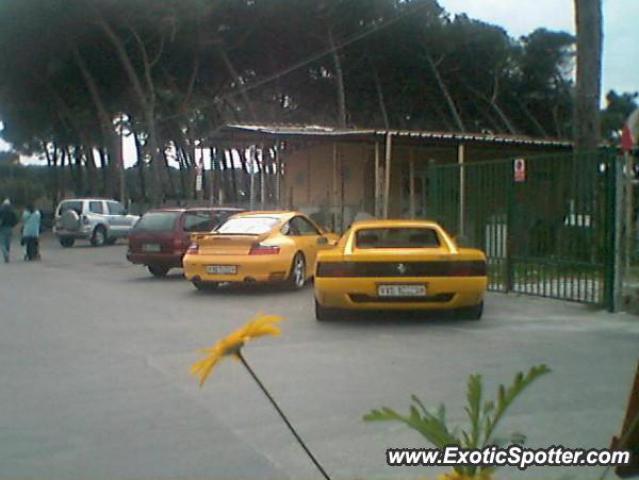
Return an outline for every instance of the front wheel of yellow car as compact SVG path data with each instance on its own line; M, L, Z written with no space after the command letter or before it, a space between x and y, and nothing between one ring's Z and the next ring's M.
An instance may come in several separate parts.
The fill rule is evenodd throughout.
M483 301L475 306L464 308L457 310L457 316L462 319L469 320L480 320L482 316L483 312L484 303Z
M195 287L198 291L210 291L214 290L218 287L218 283L216 282L204 282L197 280L192 281L192 282Z
M303 288L305 284L306 280L306 266L305 259L302 253L298 252L294 256L291 268L290 273L286 283L289 288L295 290Z
M326 321L334 319L338 314L338 310L336 309L329 308L322 306L315 298L315 316L317 321Z

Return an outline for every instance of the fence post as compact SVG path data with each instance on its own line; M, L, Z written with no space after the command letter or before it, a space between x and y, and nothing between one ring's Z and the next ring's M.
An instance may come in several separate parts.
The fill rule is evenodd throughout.
M510 161L512 167L508 170L509 174L507 182L507 198L506 221L506 257L505 261L506 265L506 273L505 290L507 294L512 291L514 287L514 261L513 257L514 235L514 227L513 223L514 215L514 204L515 200L514 189L514 181L513 177L514 161Z
M609 312L613 313L619 311L620 304L621 282L621 228L622 206L622 183L623 179L622 164L615 155L609 155L606 161L606 243L605 258L604 303Z

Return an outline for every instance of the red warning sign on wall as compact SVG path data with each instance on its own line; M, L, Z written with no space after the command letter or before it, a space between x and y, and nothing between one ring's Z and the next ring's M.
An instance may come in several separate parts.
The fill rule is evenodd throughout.
M514 160L514 182L522 182L526 181L526 163L524 158L519 158Z

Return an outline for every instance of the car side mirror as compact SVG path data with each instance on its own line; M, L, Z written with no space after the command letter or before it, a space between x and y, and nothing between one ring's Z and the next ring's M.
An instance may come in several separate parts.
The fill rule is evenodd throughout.
M317 243L318 245L323 246L336 246L338 242L334 239L331 239L323 236L318 238Z

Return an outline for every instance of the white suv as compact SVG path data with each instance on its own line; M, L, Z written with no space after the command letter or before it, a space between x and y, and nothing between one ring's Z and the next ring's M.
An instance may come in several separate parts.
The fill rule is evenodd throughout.
M118 238L127 237L132 227L138 220L139 216L129 215L121 203L114 200L96 198L64 199L55 210L54 233L63 247L72 247L76 239L87 239L95 246L101 246L105 244L114 244Z

